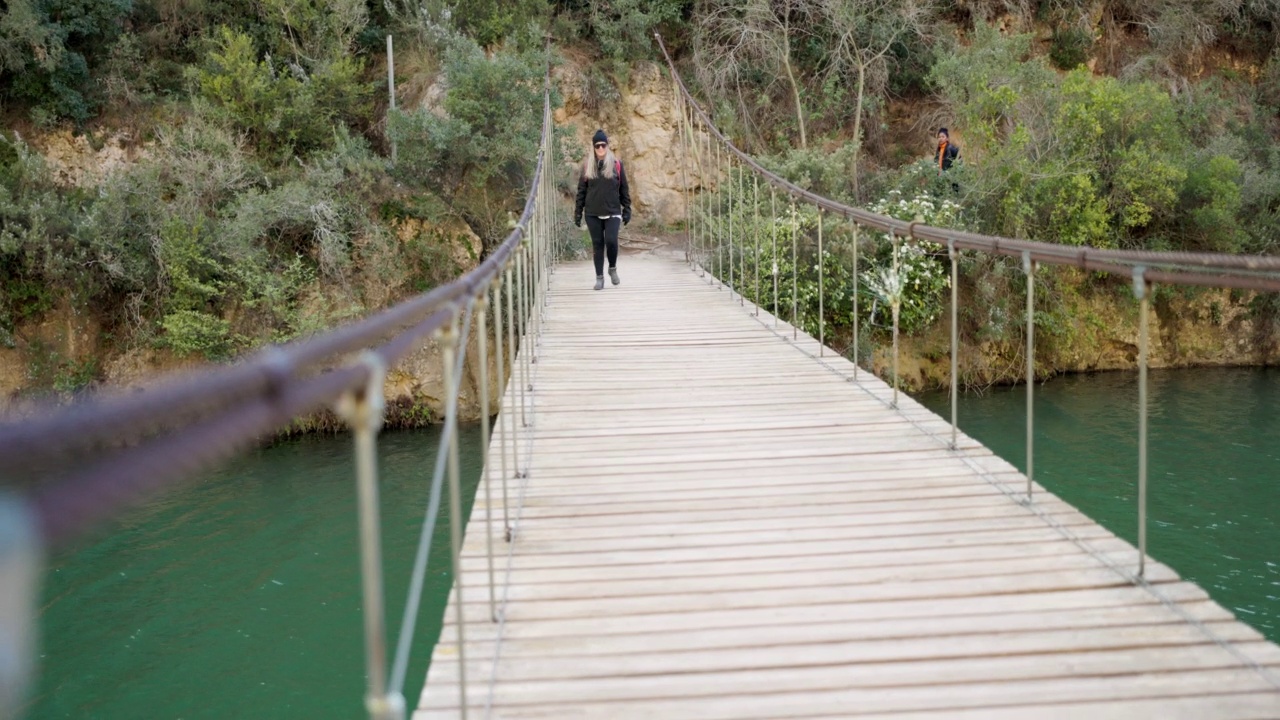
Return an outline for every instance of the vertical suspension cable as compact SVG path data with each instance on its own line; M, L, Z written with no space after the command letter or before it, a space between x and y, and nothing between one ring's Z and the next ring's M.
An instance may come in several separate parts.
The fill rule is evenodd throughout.
M790 198L792 252L792 275L793 279L792 298L792 315L791 322L793 329L793 340L798 340L798 332L797 328L798 318L798 276L799 272L797 247L798 241L798 216L794 197Z
M857 380L860 359L859 310L859 257L860 225L855 221L853 226L852 261L852 279L853 289L852 294L853 348L853 380Z
M754 248L753 259L755 280L753 301L755 306L753 314L758 318L761 304L760 279L760 249L759 176L753 172L753 228Z
M514 259L509 256L504 268L505 276L507 321L506 327L509 367L508 390L511 396L511 410L505 414L509 419L508 427L511 439L514 476L521 477L518 435L515 424L517 397L516 363L517 349L515 338L516 315L514 311L514 294L513 269ZM523 405L523 396L521 395L519 404ZM512 528L508 524L508 535ZM517 250L513 255L519 255Z
M467 716L466 650L464 584L461 563L462 530L461 493L456 404L446 417L446 424L450 442L445 450L448 454L448 468L451 562L454 586L455 619L459 680L459 704L461 716L464 720ZM445 328L441 335L442 355L442 366L445 384L455 396L458 391L458 378L454 363L458 345L457 336L458 319L456 314L452 326Z
M512 319L516 326L516 336L519 344L513 348L520 372L519 390L520 394L520 407L521 427L528 427L526 400L527 374L525 364L529 351L527 339L527 317L525 305L525 281L526 251L525 238L522 238L516 254L516 278L517 282L516 303L517 316Z
M457 430L456 424L449 425L448 418L457 414L459 383L466 352L458 352L453 364L453 385L446 383L444 410L445 424L440 440L425 511L399 635L391 677L389 697L400 699L393 702L403 705L403 689L419 611L434 531L440 516L439 511L449 456L448 446ZM460 339L454 341L455 347L465 347L470 336L472 314L477 298L472 298L462 312L455 309L455 319L459 315L465 318ZM392 713L394 720L403 720L403 713ZM438 339L448 327L435 335Z
M495 315L494 335L495 339L498 403L497 424L495 428L501 431L501 468L503 499L503 515L504 537L508 543L511 539L511 525L509 517L509 498L508 487L509 469L507 461L507 451L510 439L506 424L512 414L505 408L505 399L507 386L504 378L506 358L503 342L504 323L502 299L502 269L498 270L491 285Z
M481 410L481 446L483 455L483 481L485 488L486 516L486 548L489 590L489 604L491 620L497 622L496 596L493 547L493 528L494 512L492 492L492 483L489 423L490 413L488 375L488 312L489 304L487 287L477 300L476 311L479 321L480 378Z
M958 416L958 290L957 253L954 239L950 238L948 242L948 252L950 260L951 274L950 278L951 286L950 333L951 346L950 371L951 439L950 449L957 450Z
M824 357L825 353L824 276L823 220L823 209L819 206L818 213L818 272L819 294L819 357Z
M1028 251L1023 251L1024 270L1027 276L1026 319L1027 324L1026 343L1026 373L1027 389L1026 418L1026 455L1027 501L1031 503L1033 488L1034 447L1034 334L1034 275L1036 264Z
M703 129L701 119L699 119L697 134L691 138L696 163L698 168L700 189L698 195L699 223L698 242L699 276L706 279L708 267L708 249L710 188L707 167L708 162L704 162L702 138L705 133ZM691 121L691 133L693 131Z
M1138 511L1139 554L1137 577L1145 578L1145 561L1147 554L1148 437L1148 357L1149 335L1149 302L1152 286L1145 281L1145 268L1137 267L1134 271L1134 292L1138 295L1140 302L1139 406Z
M709 146L704 147L703 139L705 131L699 118L697 134L691 139L698 169L700 190L698 194L699 215L698 219L699 231L698 236L699 254L699 276L706 279L710 268L709 260L710 232L710 212L711 192L709 170Z
M685 257L686 263L692 265L693 254L692 245L692 212L690 204L690 197L689 174L687 170L689 159L689 153L686 135L686 120L684 104L684 99L674 75L674 70L669 68L672 78L674 95L678 117L677 124L677 131L680 137L681 160L680 165L681 173L682 195L684 199L684 206L686 223L685 234L686 239L685 248Z
M381 720L392 717L396 709L395 695L389 692L389 681L386 637L376 439L384 421L385 399L383 393L386 365L376 353L366 351L360 359L369 373L364 386L343 396L336 407L338 414L346 420L354 432L358 515L367 683L364 701L371 720ZM398 708L402 713L404 704L401 697Z
M899 250L900 243L897 233L891 231L893 283L891 302L892 324L892 357L893 395L892 408L898 408L899 382L899 325L901 298L904 291L904 285L900 271Z
M727 236L728 240L727 265L728 288L730 293L730 301L734 296L734 207L736 199L734 195L734 160L732 155L726 152L727 179L728 191L726 195L725 212L727 216Z
M533 317L533 289L532 266L534 262L531 236L526 236L523 248L522 259L524 270L524 282L521 295L522 307L522 326L523 333L521 345L522 369L526 392L532 391L531 374L531 363L536 354L536 342L534 338ZM525 419L526 428L532 424L529 419L532 415L531 397L527 400L528 408L528 415Z
M725 231L724 206L725 184L721 143L715 141L717 184L717 192L716 211L717 221L715 227L714 240L716 253L715 258L715 269L714 273L718 288L723 288L725 275L724 270L723 246Z
M742 225L746 223L747 217L744 209L745 203L745 167L740 161L738 177L738 208L741 213L739 221L739 267L738 280L739 284L738 293L740 306L745 306L745 300L743 290L746 286L745 264L746 246L745 234L742 229Z
M770 188L771 209L770 218L770 223L772 231L772 265L773 287L773 302L772 309L774 329L778 328L778 318L780 314L779 295L779 271L777 241L777 231L778 221L776 205L776 187L771 183Z

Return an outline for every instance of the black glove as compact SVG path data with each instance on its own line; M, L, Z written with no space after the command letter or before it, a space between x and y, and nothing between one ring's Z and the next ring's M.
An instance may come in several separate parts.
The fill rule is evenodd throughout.
M630 212L625 212L622 217L623 224L628 225L631 218Z
M582 221L582 217L580 216L575 216L574 221L575 226L580 227L581 227Z

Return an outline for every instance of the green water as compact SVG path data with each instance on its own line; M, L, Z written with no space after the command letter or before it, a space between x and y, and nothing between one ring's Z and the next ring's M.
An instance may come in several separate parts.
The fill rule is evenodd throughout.
M1275 641L1280 641L1280 368L1263 369L1205 369L1154 371L1150 374L1148 544L1150 554L1206 589L1217 601ZM1057 378L1035 389L1035 480L1131 543L1137 539L1137 373L1100 373ZM962 395L958 404L959 427L1025 472L1025 386ZM949 419L949 399L945 393L929 393L918 398L931 409Z
M166 494L130 512L88 541L55 557L46 576L41 615L40 674L28 718L350 718L363 716L364 664L352 442L348 435L308 437L257 451L205 479ZM380 440L381 499L390 642L396 640L427 498L439 431L385 433ZM418 698L450 586L447 515L434 534L430 567L405 694L411 704ZM467 507L479 474L479 426L460 433Z
M43 594L41 674L28 718L361 718L364 670L351 441L347 436L320 436L293 441L253 453L206 479L176 490L131 512L87 542L52 559ZM1217 600L1273 639L1280 636L1280 369L1206 370L1152 372L1150 454L1150 548L1153 555L1206 588ZM1036 388L1036 480L1125 538L1136 539L1136 375L1111 373L1059 378ZM389 627L396 636L438 441L437 431L383 434L380 449ZM1025 392L1023 388L1003 388L960 398L960 427L1014 464L1024 468ZM406 696L413 703L419 692L451 580L447 570L447 525L438 526ZM479 428L462 433L464 479L472 492L479 473ZM945 417L949 414L946 394L930 394L920 399Z

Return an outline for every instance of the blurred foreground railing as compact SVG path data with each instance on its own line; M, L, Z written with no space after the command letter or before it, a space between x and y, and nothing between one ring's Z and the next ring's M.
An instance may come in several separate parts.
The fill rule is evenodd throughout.
M45 554L143 499L235 455L288 426L291 421L330 406L352 427L355 441L367 674L366 705L372 718L404 718L404 682L443 481L447 476L459 646L463 648L462 575L457 572L462 528L457 417L460 382L475 318L483 415L490 416L489 333L494 337L501 424L495 428L502 472L504 538L512 539L506 503L506 479L521 476L517 414L523 427L530 425L530 368L542 320L557 220L552 200L554 159L548 74L544 81L541 139L533 179L517 227L479 266L453 282L346 327L303 341L268 348L246 360L226 367L192 373L142 393L87 401L0 424L0 478L22 478L29 491L0 493L0 718L15 717L33 675L39 588ZM375 441L384 417L384 379L388 369L432 338L440 347L446 397L445 423L394 661L389 661L385 624ZM492 567L493 503L486 501L490 557L490 607L495 608ZM490 451L488 419L481 423L484 451ZM485 463L485 489L489 492L491 468ZM465 657L459 657L465 695ZM509 362L513 385L503 375Z

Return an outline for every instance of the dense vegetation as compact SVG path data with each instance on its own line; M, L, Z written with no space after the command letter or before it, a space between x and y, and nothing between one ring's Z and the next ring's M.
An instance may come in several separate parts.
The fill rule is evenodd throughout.
M0 138L0 343L16 344L15 328L64 301L98 314L115 348L150 347L219 359L264 342L294 338L439 282L457 272L456 241L464 226L487 246L505 234L528 181L538 128L546 36L593 59L575 93L590 109L618 98L635 63L657 59L651 33L660 30L701 97L746 147L801 184L841 200L918 213L975 230L1072 244L1259 253L1275 252L1280 221L1280 154L1275 143L1280 107L1280 5L1272 0L743 0L384 0L261 0L10 0L0 22L0 95L8 129ZM140 159L95 186L62 186L23 138L61 127L100 139L123 128L141 149ZM1008 268L974 260L965 269L985 283L971 325L986 332L1001 331L990 319L1017 300L1017 281L995 287ZM942 183L926 155L939 125L952 126L963 160ZM46 356L47 381L68 389L92 381L101 369ZM387 34L395 36L400 111L390 110L385 77ZM872 265L864 311L871 321L884 279ZM912 327L924 326L934 315L932 295L914 305ZM928 254L913 261L924 277L935 277ZM812 216L795 225L811 234Z

